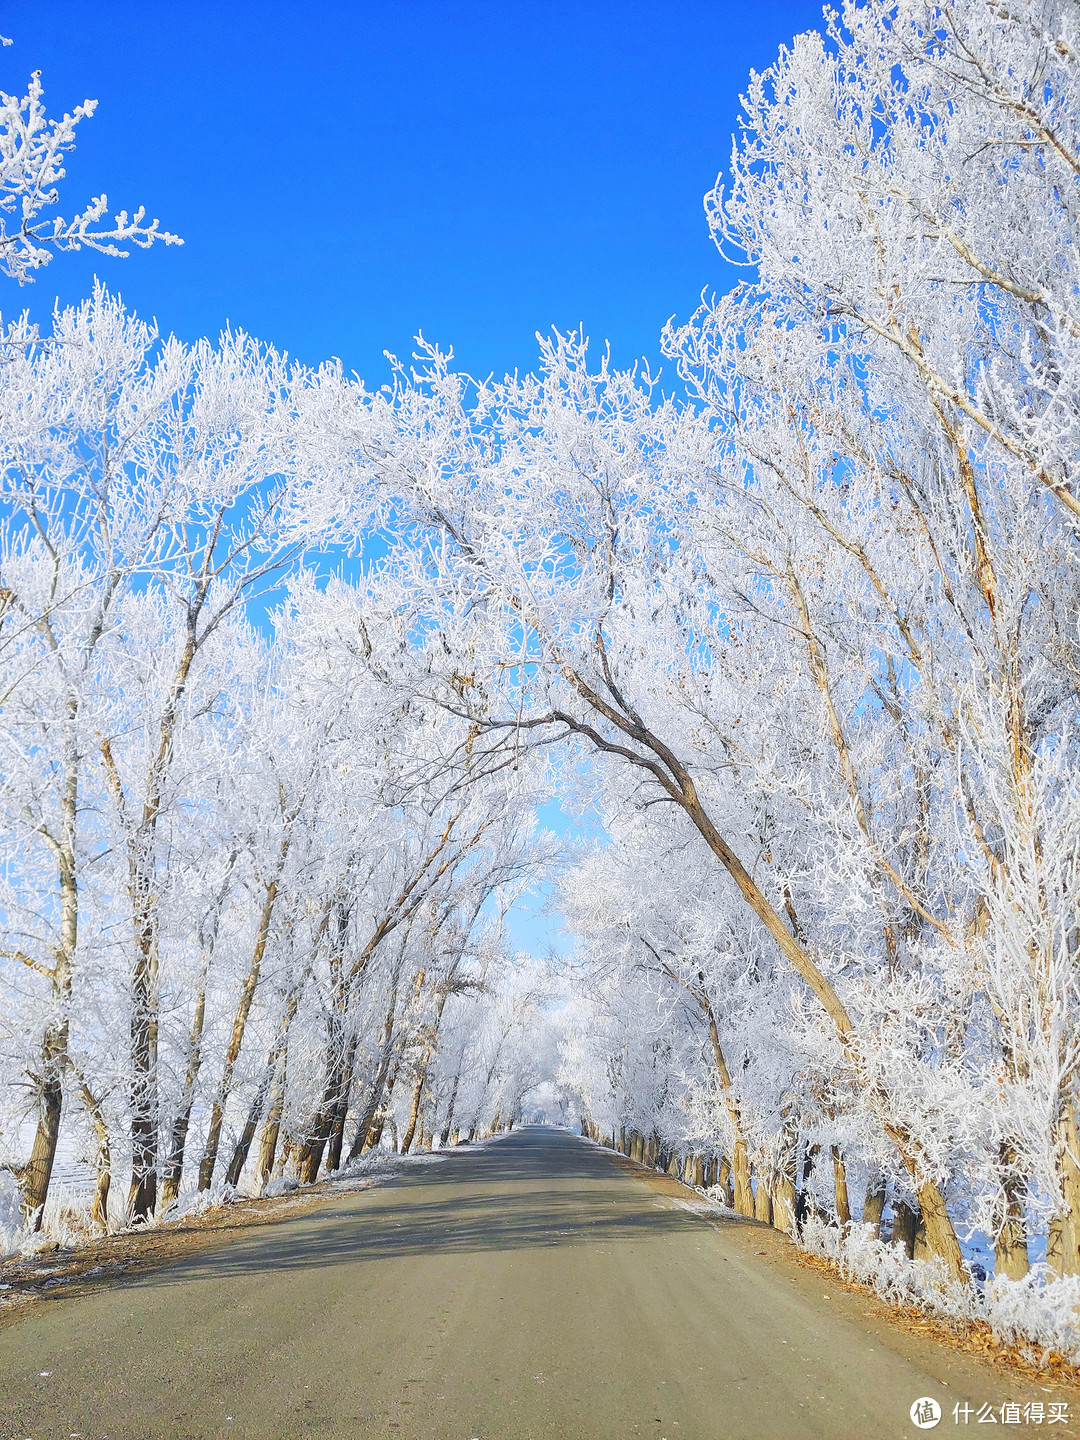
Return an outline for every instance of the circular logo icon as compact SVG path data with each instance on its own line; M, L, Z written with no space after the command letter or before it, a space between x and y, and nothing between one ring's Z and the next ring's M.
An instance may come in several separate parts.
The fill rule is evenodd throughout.
M921 1397L912 1404L909 1412L912 1423L919 1429L930 1429L936 1427L940 1421L942 1413L939 1403L933 1397Z

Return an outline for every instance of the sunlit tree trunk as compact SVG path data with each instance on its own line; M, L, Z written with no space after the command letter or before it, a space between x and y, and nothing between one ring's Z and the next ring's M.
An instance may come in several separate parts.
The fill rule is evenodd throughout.
M269 937L280 880L290 848L289 829L297 814L295 809L290 816L281 845L274 875L266 884L251 962L242 988L226 1054L217 1094L213 1102L207 1136L199 1169L198 1187L201 1192L210 1188L215 1170L225 1108L231 1091L234 1071L239 1056Z
M766 1224L771 1224L773 1216L772 1200L764 1166L756 1166L756 1184L754 1194L754 1218Z
M1064 1200L1064 1206L1052 1220L1048 1239L1047 1264L1059 1274L1071 1275L1080 1273L1080 1145L1077 1134L1075 1102L1067 1101L1058 1124L1058 1176Z
M881 1228L887 1193L886 1179L878 1172L874 1172L868 1179L862 1214L861 1223L872 1226L875 1239L880 1237Z
M793 1236L797 1233L796 1212L797 1193L796 1188L797 1145L798 1139L794 1121L785 1117L779 1138L777 1162L771 1186L772 1208L772 1224L778 1229Z
M205 1021L207 979L216 944L218 930L238 852L234 849L228 860L225 878L211 908L208 923L202 934L202 956L194 1008L188 1042L188 1061L184 1084L173 1123L168 1158L163 1170L161 1204L163 1213L177 1199L182 1178L190 1122L202 1059L202 1039Z
M1014 1280L1024 1279L1030 1268L1027 1237L1026 1210L1026 1178L1019 1172L1018 1161L1014 1148L1005 1140L999 1146L999 1172L1002 1178L1001 1211L995 1243L995 1274Z
M250 1149L269 1097L272 1111L277 1107L272 1142L268 1143L269 1122L264 1128L263 1143L260 1149L258 1188L262 1189L271 1170L284 1096L284 1084L290 1030L308 972L304 975L289 993L275 1039L269 1053L263 1075L252 1101L246 1121L238 1138L226 1174L226 1184L234 1189L238 1186Z
M851 1218L851 1212L848 1191L846 1169L838 1146L832 1145L831 1150L834 1180L835 1209L838 1222L842 1226L850 1226Z

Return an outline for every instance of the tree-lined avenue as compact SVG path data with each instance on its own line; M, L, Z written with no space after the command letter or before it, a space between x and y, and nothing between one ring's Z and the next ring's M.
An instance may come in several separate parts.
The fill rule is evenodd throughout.
M0 1335L3 1440L78 1435L86 1440L226 1436L233 1440L397 1436L404 1440L529 1440L533 1437L603 1440L625 1437L859 1440L916 1435L907 1411L918 1396L937 1396L951 1429L954 1403L1048 1398L1045 1391L900 1329L875 1305L796 1263L789 1242L772 1229L692 1203L691 1192L565 1132L529 1127L484 1147L465 1147L413 1165L385 1186L332 1199L291 1219L253 1228L215 1247L72 1300L47 1300Z

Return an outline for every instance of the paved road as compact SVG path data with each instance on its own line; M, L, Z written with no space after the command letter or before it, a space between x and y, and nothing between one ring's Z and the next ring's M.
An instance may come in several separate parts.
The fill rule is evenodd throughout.
M938 1434L958 1434L951 1408L958 1400L1051 1399L1035 1386L1003 1382L992 1369L875 1318L875 1303L843 1292L794 1260L784 1239L750 1221L723 1221L686 1209L689 1192L565 1133L529 1127L483 1149L464 1149L409 1170L385 1186L345 1196L78 1298L49 1300L0 1334L0 1434L21 1440L225 1437L229 1440L472 1440L633 1440L872 1440L921 1435L907 1417L914 1398L935 1395L947 1410Z

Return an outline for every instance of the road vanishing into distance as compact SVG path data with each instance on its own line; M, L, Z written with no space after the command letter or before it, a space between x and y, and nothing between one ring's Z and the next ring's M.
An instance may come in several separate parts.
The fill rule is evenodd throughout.
M566 1132L529 1126L491 1144L444 1153L368 1191L336 1195L279 1220L234 1231L211 1246L72 1298L44 1299L0 1331L0 1436L14 1440L170 1440L181 1436L227 1440L535 1440L805 1440L869 1440L922 1435L908 1417L914 1399L935 1396L945 1413L936 1434L959 1435L953 1405L1053 1398L1034 1381L1017 1379L895 1323L874 1299L845 1290L821 1271L799 1262L785 1237L752 1221L724 1218L679 1185ZM1076 1433L1059 1424L1048 1436Z

